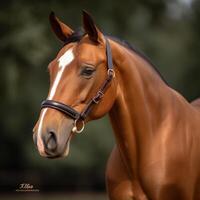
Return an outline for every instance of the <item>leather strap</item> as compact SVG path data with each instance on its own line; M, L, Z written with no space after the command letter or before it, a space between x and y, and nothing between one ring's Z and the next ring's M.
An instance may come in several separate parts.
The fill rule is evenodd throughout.
M107 38L105 36L106 44L106 49L107 61L107 65L108 69L113 70L113 66L112 53L111 49L110 44Z
M92 109L93 105L98 104L103 97L107 88L107 87L111 81L113 77L113 74L108 74L108 77L107 78L99 90L96 94L90 101L85 109L81 114L80 116L83 120L88 116Z
M58 110L66 115L67 115L72 118L74 119L78 119L80 117L80 113L76 111L76 110L69 106L65 104L52 100L44 100L41 105L41 109L44 108L52 108Z

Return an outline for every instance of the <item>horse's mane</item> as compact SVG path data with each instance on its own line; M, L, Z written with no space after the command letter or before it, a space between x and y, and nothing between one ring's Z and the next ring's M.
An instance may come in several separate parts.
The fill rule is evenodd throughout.
M132 51L145 60L154 70L167 85L168 85L167 81L166 81L153 62L140 50L135 46L124 40L120 39L119 38L114 36L107 35L105 36L112 40L116 42L126 48ZM73 33L67 40L65 43L65 45L72 42L77 42L81 40L81 38L86 34L80 29L79 29Z
M160 77L164 82L168 85L167 81L164 78L153 62L140 50L135 46L124 40L118 38L114 36L109 36L107 37L114 41L126 48L132 51L142 58L149 64L150 64L150 65Z

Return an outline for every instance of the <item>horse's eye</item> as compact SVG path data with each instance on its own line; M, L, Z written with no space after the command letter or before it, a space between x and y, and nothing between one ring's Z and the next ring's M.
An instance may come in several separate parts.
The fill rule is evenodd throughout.
M81 75L85 77L86 78L91 78L93 74L95 71L95 69L91 67L87 67L89 66L85 67L81 70Z

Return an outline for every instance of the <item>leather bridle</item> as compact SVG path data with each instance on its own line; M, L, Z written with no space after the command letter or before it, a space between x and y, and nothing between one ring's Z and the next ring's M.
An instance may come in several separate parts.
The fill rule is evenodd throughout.
M96 94L89 102L86 106L84 110L81 112L76 111L75 109L70 106L57 101L51 100L44 100L41 105L41 109L46 108L50 108L55 109L61 112L67 116L73 119L74 119L74 126L72 130L72 132L80 133L83 131L84 127L85 126L84 121L91 111L93 106L94 105L98 104L103 97L107 89L109 84L115 75L113 68L112 53L111 49L110 44L107 38L105 36L106 46L107 66L107 77ZM80 121L82 122L82 127L78 130L77 126L77 122Z

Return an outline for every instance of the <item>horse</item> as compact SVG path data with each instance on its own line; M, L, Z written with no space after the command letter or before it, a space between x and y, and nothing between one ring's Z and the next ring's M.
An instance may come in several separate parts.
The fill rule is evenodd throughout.
M191 103L166 83L150 61L138 51L125 43L104 35L97 26L90 14L83 10L83 33L77 32L73 30L52 13L49 18L52 29L56 36L63 42L63 46L54 60L49 64L48 68L50 75L50 87L47 99L42 102L40 116L33 130L33 139L41 156L52 158L64 157L68 155L72 137L77 133L81 133L88 122L102 117L108 112L114 132L116 143L108 160L106 171L106 187L110 200L200 200L200 100L198 99Z

